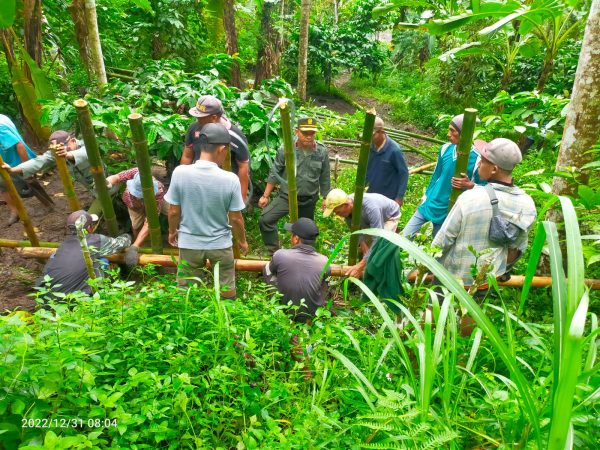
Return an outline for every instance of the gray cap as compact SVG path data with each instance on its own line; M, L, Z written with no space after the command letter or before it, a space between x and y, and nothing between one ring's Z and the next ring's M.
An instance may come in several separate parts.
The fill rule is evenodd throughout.
M374 130L383 130L384 128L384 122L382 118L378 116L375 118L374 125Z
M201 140L205 139L207 143L212 144L224 144L229 145L231 142L231 137L227 129L224 125L213 123L208 124L204 125L201 131L200 138Z
M319 231L314 221L308 218L300 218L294 223L287 223L284 225L284 229L291 232L299 237L304 240L311 241L315 241L319 235Z
M94 222L98 221L98 216L94 214L90 214L84 210L80 210L73 212L68 216L67 221L67 227L74 230L77 221L81 216L85 217L85 226L86 228L93 224Z
M522 159L522 155L518 145L509 139L501 138L497 138L488 143L481 152L482 157L506 171L512 171L515 166L520 163Z
M219 116L223 115L224 111L222 103L219 99L214 96L210 95L202 95L198 100L195 106L189 110L189 114L195 117L204 117L212 115L216 115Z

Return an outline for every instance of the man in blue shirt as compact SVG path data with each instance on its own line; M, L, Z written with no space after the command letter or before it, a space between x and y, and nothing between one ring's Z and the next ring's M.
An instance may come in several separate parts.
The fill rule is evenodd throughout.
M26 144L13 123L7 116L0 114L0 155L3 161L10 166L16 166L21 163L37 156ZM7 225L9 226L18 221L18 216L16 208L4 185L3 181L0 177L0 199L4 200L11 211ZM24 182L19 184L20 179L15 179L13 174L13 179L19 185L24 185Z
M383 120L378 116L375 121L371 147L368 161L366 178L368 186L368 193L379 193L393 200L400 206L402 206L405 192L407 187L409 174L407 165L402 152L401 146L385 134Z
M404 236L411 238L418 232L425 223L429 222L433 223L433 238L438 233L448 213L448 208L452 187L463 189L470 189L476 184L486 184L479 179L476 168L476 164L480 156L476 148L472 147L470 152L466 176L462 178L454 178L454 173L457 157L457 145L460 139L463 121L463 114L454 117L450 123L448 133L449 143L442 145L438 154L437 164L424 196L422 202L406 225L402 232Z

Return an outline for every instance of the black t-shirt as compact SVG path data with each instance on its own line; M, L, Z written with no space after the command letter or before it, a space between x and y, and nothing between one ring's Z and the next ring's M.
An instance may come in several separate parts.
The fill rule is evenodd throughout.
M237 175L239 171L239 167L238 162L245 162L249 160L249 151L247 139L239 127L232 123L231 127L228 131L231 137L231 147L230 147L232 155L232 171ZM200 150L199 139L202 127L196 120L187 130L185 142L186 147L192 146L193 154L194 152L193 163L199 159L201 151Z

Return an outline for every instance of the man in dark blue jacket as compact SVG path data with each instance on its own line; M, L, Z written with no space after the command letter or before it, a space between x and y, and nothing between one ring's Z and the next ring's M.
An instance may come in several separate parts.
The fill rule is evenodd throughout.
M395 201L401 207L407 186L409 173L400 145L385 134L383 121L380 117L376 117L375 122L370 154L369 155L367 170L367 176L368 192L381 194Z

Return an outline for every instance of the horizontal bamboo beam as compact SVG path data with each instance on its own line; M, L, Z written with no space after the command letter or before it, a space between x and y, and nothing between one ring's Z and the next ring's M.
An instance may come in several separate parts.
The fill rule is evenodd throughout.
M138 264L143 265L151 264L160 265L164 267L176 267L177 261L174 255L166 255L140 254ZM47 259L56 251L52 248L25 247L16 249L23 257L41 259ZM259 260L235 259L235 266L236 270L240 271L261 272L263 268L269 261ZM336 265L331 265L332 276L343 276L349 266ZM108 261L121 264L124 263L124 253L118 253L107 257Z
M176 267L176 258L169 255L151 255L142 254L139 258L139 265L155 264L167 267ZM36 247L27 247L16 249L22 256L30 258L47 259L54 253L54 249L50 248ZM238 259L234 262L236 270L241 271L260 272L268 261ZM524 283L525 277L518 275L512 275L508 281L498 282L499 286L512 287L522 287ZM551 286L552 282L552 277L534 276L530 287L537 288L541 288ZM331 264L331 275L337 277L344 276L349 267L342 265L335 265ZM596 279L586 279L584 283L592 289L600 289L600 280ZM124 263L124 254L120 253L108 257L109 261L117 263ZM414 281L415 275L409 275L409 281Z

